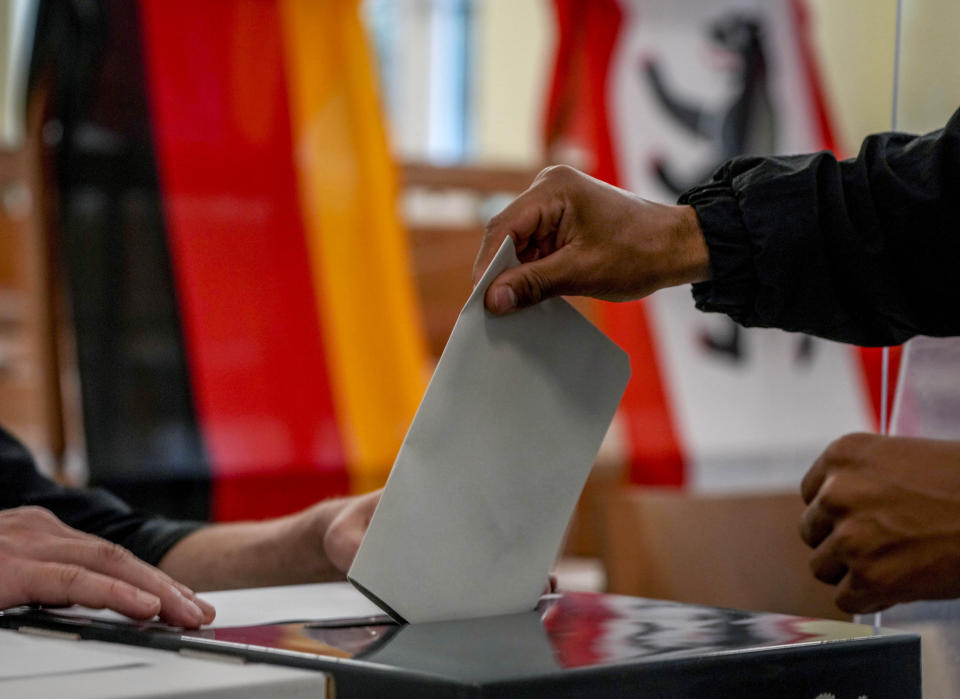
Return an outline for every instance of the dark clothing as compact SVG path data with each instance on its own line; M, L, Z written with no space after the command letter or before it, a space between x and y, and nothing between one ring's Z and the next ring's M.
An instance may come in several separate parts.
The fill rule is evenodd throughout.
M778 327L861 345L897 345L917 334L939 336L960 335L960 111L956 112L943 130L920 136L886 132L866 138L857 158L838 162L829 152L785 157L741 157L723 164L709 183L692 188L679 199L694 206L707 240L713 280L693 285L697 308L725 313L744 326Z
M0 509L12 508L25 505L37 505L48 509L70 526L120 544L148 563L155 565L176 542L203 525L199 523L175 522L135 512L120 500L104 490L68 488L55 484L38 473L28 450L6 431L0 428Z

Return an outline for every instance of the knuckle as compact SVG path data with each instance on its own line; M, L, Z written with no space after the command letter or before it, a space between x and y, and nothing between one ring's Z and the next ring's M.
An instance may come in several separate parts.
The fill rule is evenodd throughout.
M565 164L555 164L547 167L541 170L536 177L534 182L547 182L556 184L562 186L578 176L579 172L574 168Z
M110 564L115 564L127 561L131 555L128 551L118 544L112 542L105 541L97 543L96 555L103 563Z
M808 507L804 512L799 522L798 527L800 537L807 543L812 545L815 537L817 527L817 523L819 519L819 513L814 507Z
M823 485L818 496L818 505L823 512L832 513L842 510L844 498L842 487L837 487L836 481Z
M860 566L867 556L868 552L864 544L864 540L857 528L843 524L835 530L835 548L843 557L847 562L848 566L855 567Z
M51 511L45 508L37 506L24 506L18 508L14 511L20 516L18 517L29 523L37 523L54 521L58 521Z
M874 440L874 436L867 433L851 433L842 436L832 442L827 448L824 454L828 461L833 465L841 465L856 460L865 447Z
M836 525L833 533L837 547L847 554L854 554L858 546L858 539L856 527L848 521L844 520Z
M549 282L537 269L530 269L527 274L520 278L521 292L520 296L525 299L529 304L534 304L539 302L548 295L551 289Z
M851 562L850 569L850 587L852 591L862 593L876 593L884 588L884 582L875 565L863 560L856 560Z
M129 587L129 585L119 580L111 579L107 586L107 592L110 599L118 599L126 592Z
M856 479L846 474L835 474L825 481L818 494L817 503L822 511L829 516L836 518L849 512L851 504L857 498L857 486Z
M58 567L56 574L57 581L65 590L69 591L74 589L78 583L82 573L82 569L78 566L70 564L64 564Z
M0 559L0 598L7 596L8 600L18 603L25 601L38 601L37 596L38 571L35 566L14 557L10 558L3 555Z

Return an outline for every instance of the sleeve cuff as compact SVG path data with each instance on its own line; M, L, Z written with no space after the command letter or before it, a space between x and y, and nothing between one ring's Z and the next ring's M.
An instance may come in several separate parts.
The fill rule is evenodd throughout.
M171 548L175 546L181 539L208 525L200 522L173 521L157 518L147 520L131 538L129 542L129 549L140 558L150 564L156 566Z
M692 290L696 306L699 310L721 312L740 322L747 316L755 298L757 279L749 237L742 219L739 203L729 183L723 182L712 182L689 189L679 199L678 204L690 204L696 212L709 251L711 280L694 284Z

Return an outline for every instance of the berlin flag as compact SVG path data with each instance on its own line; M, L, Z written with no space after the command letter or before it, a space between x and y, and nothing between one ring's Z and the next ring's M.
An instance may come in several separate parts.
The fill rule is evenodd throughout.
M649 199L673 203L682 191L708 178L719 163L739 155L837 150L803 0L554 0L558 37L555 69L546 111L545 138L550 159L568 163ZM662 291L643 301L624 304L599 304L594 315L601 326L632 355L633 373L617 422L634 483L683 486L698 492L793 487L826 444L844 432L874 428L879 407L879 373L874 353L814 338L773 330L740 328L724 316L696 312L687 287Z

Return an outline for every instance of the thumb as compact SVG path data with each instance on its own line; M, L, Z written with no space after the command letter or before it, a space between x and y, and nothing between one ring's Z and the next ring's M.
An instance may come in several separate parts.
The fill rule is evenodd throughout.
M490 312L500 315L518 310L538 303L546 299L568 291L571 285L572 269L568 262L567 248L562 248L552 254L540 259L514 267L501 273L489 286L485 295L485 305Z

